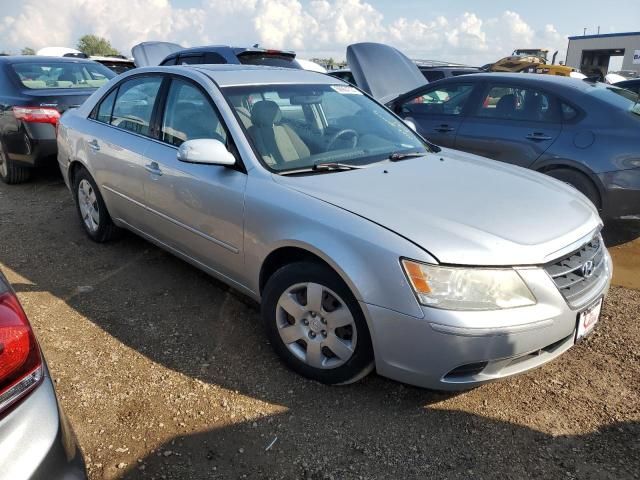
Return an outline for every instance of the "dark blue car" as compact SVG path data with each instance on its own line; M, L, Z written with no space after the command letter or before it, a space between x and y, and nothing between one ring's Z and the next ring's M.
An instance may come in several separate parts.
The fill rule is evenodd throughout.
M490 73L463 75L420 86L420 72L401 53L379 44L360 44L348 47L347 58L358 85L388 106L407 121L411 121L422 135L435 144L468 152L542 172L572 185L590 199L599 209L604 220L621 219L640 220L640 103L638 94L615 86L569 78L536 74ZM400 81L410 88L401 89Z

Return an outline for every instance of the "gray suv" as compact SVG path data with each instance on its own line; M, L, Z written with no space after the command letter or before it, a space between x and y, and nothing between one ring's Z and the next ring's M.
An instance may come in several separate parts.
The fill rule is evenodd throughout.
M27 318L15 294L5 277L0 273L0 477L13 480L29 479L34 480L78 480L86 478L84 462L73 432L58 404L53 385L39 347Z

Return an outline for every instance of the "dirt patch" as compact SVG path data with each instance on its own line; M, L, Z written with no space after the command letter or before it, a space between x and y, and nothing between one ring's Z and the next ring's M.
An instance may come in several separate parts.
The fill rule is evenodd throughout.
M458 478L640 478L640 292L625 288L613 288L605 306L601 324L592 336L553 362L529 374L453 396L405 386L374 375L355 385L330 388L301 378L281 365L265 340L255 304L183 262L130 234L110 245L97 245L87 240L80 227L69 195L58 176L51 174L21 187L0 186L0 266L15 286L36 331L56 384L59 398L78 435L92 479L307 478L315 479ZM637 257L637 244L613 248L617 272Z

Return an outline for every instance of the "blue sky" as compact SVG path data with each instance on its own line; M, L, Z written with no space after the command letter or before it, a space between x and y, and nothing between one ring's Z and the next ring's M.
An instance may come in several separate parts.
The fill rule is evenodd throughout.
M216 43L243 45L258 43L268 47L294 49L303 57L328 56L343 59L346 45L360 41L378 41L392 44L414 57L448 60L480 65L495 60L517 48L542 47L560 51L559 59L563 58L568 35L581 35L585 26L592 35L600 25L602 33L640 30L640 0L618 0L614 3L592 0L574 1L548 0L528 1L484 0L204 0L0 0L0 50L16 53L27 46L37 49L46 46L75 46L79 37L87 32L107 37L122 53L128 53L134 44L148 40L167 40L187 46Z

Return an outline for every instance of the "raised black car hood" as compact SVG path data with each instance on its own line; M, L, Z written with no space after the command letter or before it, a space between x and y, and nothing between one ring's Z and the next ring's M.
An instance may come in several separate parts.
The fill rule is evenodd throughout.
M428 82L413 61L393 47L384 44L366 42L347 46L347 62L359 87L382 103L387 103L406 93L424 85Z

